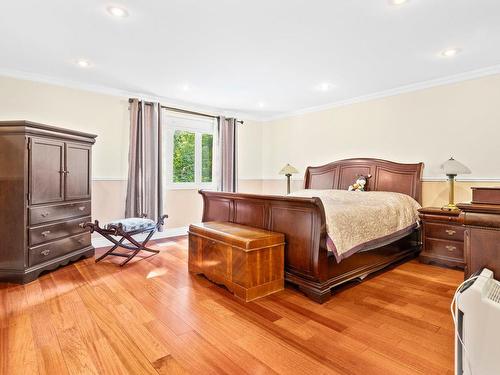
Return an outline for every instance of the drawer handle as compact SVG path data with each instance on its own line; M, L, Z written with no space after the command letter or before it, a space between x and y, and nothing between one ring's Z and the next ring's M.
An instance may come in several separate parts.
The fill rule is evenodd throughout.
M78 227L83 229L84 227L85 229L85 222L81 222L83 223L78 224Z
M49 212L42 212L41 215L43 217L45 217L49 216Z
M51 232L52 231L49 230L41 232L41 234L43 237L47 237L50 233L51 235Z
M50 254L51 250L50 252L50 249L47 249L42 251L41 252L40 254L43 256L46 256Z
M446 230L446 233L451 236L457 233L455 230Z
M80 244L82 244L86 241L83 239L79 239L76 241Z
M86 206L79 206L78 209L80 211L84 211L86 208Z
M452 251L457 250L457 247L455 246L448 245L447 244L446 249L451 252Z

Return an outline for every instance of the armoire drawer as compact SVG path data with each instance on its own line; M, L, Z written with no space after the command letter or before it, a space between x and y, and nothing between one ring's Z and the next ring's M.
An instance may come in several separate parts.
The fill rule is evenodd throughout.
M30 246L34 246L43 243L52 241L64 237L79 234L88 231L88 229L83 228L83 224L91 220L90 215L82 218L74 219L52 224L29 228L29 242Z
M91 245L91 237L90 233L85 233L58 240L34 247L29 248L29 265L30 267L44 262L51 259L56 258Z
M29 213L30 225L35 225L58 220L82 216L89 216L91 212L91 201L85 201L83 202L69 203L46 206L34 207L29 207Z

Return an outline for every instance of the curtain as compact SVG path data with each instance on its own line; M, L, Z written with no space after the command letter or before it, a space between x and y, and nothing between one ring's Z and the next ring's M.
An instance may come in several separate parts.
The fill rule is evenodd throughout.
M234 118L226 118L221 115L218 119L218 155L219 161L218 166L219 170L218 177L218 190L226 192L237 192L237 124L237 120Z
M139 217L144 214L149 218L156 221L163 211L161 164L162 157L161 152L161 108L159 103L146 103L133 98L130 105L130 130L129 165L125 217Z

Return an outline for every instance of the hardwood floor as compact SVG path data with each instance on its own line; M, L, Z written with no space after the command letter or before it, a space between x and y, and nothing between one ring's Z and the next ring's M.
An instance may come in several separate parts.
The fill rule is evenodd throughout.
M161 250L160 254L141 261L138 256L126 268L120 268L107 260L97 264L91 259L84 260L50 273L27 285L0 284L0 374L128 374L240 373L263 374L274 373L293 374L453 374L453 328L449 310L452 294L464 276L462 272L410 262L351 287L341 290L324 306L314 303L292 288L247 304L237 300L223 288L214 285L202 277L187 273L187 237L158 241L154 247Z

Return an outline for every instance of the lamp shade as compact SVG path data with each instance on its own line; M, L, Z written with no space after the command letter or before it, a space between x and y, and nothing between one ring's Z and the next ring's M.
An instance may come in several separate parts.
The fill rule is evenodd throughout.
M279 174L285 174L283 175L299 173L297 169L289 164L288 163L280 170Z
M446 175L454 175L469 174L472 172L471 171L468 167L454 159L452 156L450 159L446 161L441 165L441 169L443 170Z

